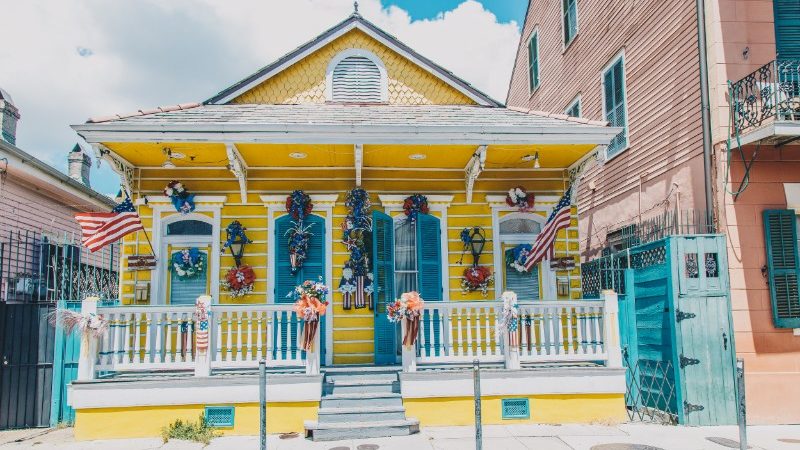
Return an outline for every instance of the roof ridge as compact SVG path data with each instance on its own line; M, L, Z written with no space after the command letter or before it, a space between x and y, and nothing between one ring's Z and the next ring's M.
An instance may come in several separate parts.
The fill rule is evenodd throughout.
M570 116L566 114L549 112L545 111L511 106L507 106L507 109L518 112L533 115L564 120L584 124L599 126L610 126L609 122L592 120L586 118Z
M98 123L107 122L119 119L123 119L136 116L141 116L165 112L170 112L180 110L186 110L202 106L202 103L196 102L191 102L187 103L182 103L174 105L162 106L150 109L141 109L134 112L109 115L105 116L90 117L85 123Z

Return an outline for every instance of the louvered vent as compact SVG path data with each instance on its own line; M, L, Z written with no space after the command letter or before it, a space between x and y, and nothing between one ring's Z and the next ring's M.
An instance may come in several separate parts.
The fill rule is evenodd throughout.
M530 417L529 402L528 398L514 398L512 399L501 399L502 419L527 419Z
M381 74L377 65L368 58L361 56L349 56L337 64L333 72L332 89L332 99L336 102L347 102L360 103L381 102L382 98L381 85Z

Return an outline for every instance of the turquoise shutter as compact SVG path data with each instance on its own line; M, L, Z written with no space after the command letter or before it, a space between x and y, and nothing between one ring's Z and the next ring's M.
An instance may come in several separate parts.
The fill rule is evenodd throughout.
M611 126L626 127L626 111L624 85L624 70L622 58L620 59L607 70L604 75L604 85L605 117ZM607 150L608 155L611 156L627 147L627 129L623 129L611 142Z
M310 232L313 234L309 242L308 257L305 261L302 268L299 273L297 284L306 280L317 281L321 278L326 284L326 251L325 246L326 238L325 219L316 215L308 215L304 221L305 226L311 225ZM319 332L320 334L321 360L324 365L326 353L326 321L324 320L320 324ZM327 300L332 301L332 294Z
M800 328L800 296L798 292L798 280L800 276L800 266L798 259L796 215L794 210L765 210L763 213L770 293L774 321L776 328Z
M426 214L419 214L416 225L417 243L418 289L424 301L443 301L442 276L441 236L439 219L434 216Z
M800 0L773 0L774 9L776 44L776 49L778 58L783 59L796 59L800 58Z
M373 211L373 229L372 250L373 264L375 313L374 340L375 364L394 364L396 360L396 326L389 321L386 315L387 309L387 303L391 303L394 299L394 224L391 217L379 211Z
M294 296L287 297L287 294L291 293L298 283L299 276L291 274L291 265L288 251L287 234L288 230L293 227L291 216L286 215L275 220L275 248L270 250L275 252L275 263L276 261L275 274L274 293L275 303L290 303L295 301Z

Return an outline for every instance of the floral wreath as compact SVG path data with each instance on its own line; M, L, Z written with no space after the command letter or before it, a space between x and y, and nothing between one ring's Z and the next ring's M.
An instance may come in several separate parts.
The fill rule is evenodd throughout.
M417 291L413 291L404 293L403 293L400 298L395 300L392 304L387 307L387 317L390 322L395 323L400 323L404 318L411 319L419 318L421 316L424 305L424 301Z
M302 223L305 217L313 211L313 204L309 195L301 190L295 190L286 198L286 210L292 217L296 221Z
M494 276L489 268L485 266L473 266L465 269L463 275L461 283L462 293L463 294L480 290L484 298L487 297L489 288L494 282Z
M513 248L507 253L506 260L506 265L518 272L527 272L525 265L528 256L533 247L529 244L520 244Z
M198 248L194 247L193 248L185 249L175 253L172 257L172 270L177 276L179 280L185 280L194 279L206 271L206 256L200 252Z
M224 250L231 246L237 238L241 238L241 241L248 244L253 242L248 238L245 232L247 229L241 225L241 224L237 219L228 225L225 230L226 232L226 240L222 247L223 251Z
M522 212L530 211L534 207L535 199L535 195L532 193L528 193L525 188L521 186L518 186L509 190L506 196L506 202L509 206L518 208Z
M188 192L179 180L171 180L163 191L164 195L170 198L172 203L176 210L182 214L187 214L195 210L195 206L194 199L195 195Z
M253 292L253 288L255 279L255 274L251 266L244 265L237 268L231 268L227 273L221 283L222 287L229 291L229 295L233 298L239 298Z
M415 194L408 197L404 200L403 209L405 214L410 222L414 223L416 220L419 213L425 214L429 214L428 198L420 194Z
M345 205L350 211L346 218L345 223L349 229L361 229L371 231L372 222L370 214L371 203L367 191L362 188L355 188L347 193L345 200Z
M323 283L321 278L316 282L309 280L304 281L301 285L296 286L294 290L288 296L296 295L300 298L294 303L294 308L300 319L306 322L318 321L321 316L325 315L326 310L329 303L326 298L329 292L328 286Z

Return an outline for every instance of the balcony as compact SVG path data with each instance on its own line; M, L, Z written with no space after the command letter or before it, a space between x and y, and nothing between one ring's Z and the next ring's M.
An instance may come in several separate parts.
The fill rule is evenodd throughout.
M763 66L735 83L729 82L729 92L731 109L731 120L732 146L737 147L752 143L780 146L800 140L800 59L777 59Z

